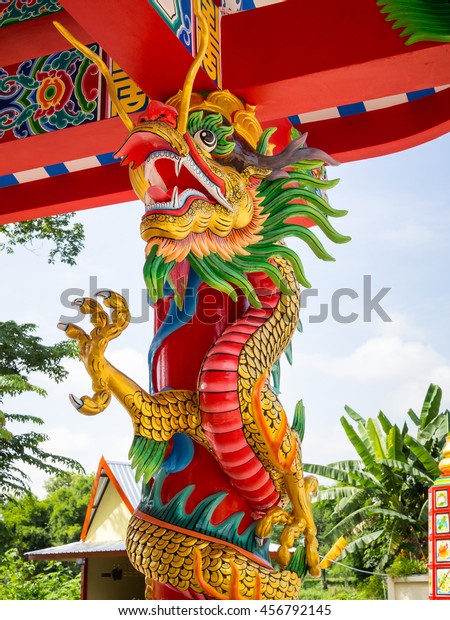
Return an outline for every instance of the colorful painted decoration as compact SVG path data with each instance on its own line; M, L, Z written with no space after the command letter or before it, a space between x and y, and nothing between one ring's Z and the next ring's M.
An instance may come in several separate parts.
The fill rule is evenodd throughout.
M450 483L450 434L446 440L443 452L444 457L439 464L439 468L442 474L436 481L434 486L429 490L429 550L428 565L430 588L429 599L450 599L450 518L449 505Z
M100 83L100 75L96 66L76 50L72 49L0 69L0 141L4 142L36 135L98 120L100 113L99 97ZM95 44L88 47L95 53L99 53L99 47Z
M79 343L82 360L92 380L93 396L71 397L72 404L84 415L96 415L105 410L114 395L131 417L135 434L129 454L136 476L143 484L141 501L128 526L127 547L132 564L146 576L148 599L297 599L305 573L320 576L318 544L309 495L318 489L317 479L303 476L301 449L304 431L304 409L299 403L291 426L276 389L280 356L290 353L290 344L299 323L300 285L309 286L300 258L283 241L291 236L302 240L321 260L333 260L310 227L316 225L329 240L342 244L350 239L337 232L330 221L347 213L331 208L324 193L338 182L327 180L323 164L337 164L321 150L307 146L304 137L293 131L289 144L273 155L270 139L276 129L262 130L253 108L229 92L218 90L208 94L192 93L195 76L208 51L208 24L196 1L195 6L201 34L198 53L181 91L165 102L152 101L135 126L112 91L111 97L130 133L116 154L129 169L131 183L145 207L140 234L146 245L144 277L155 313L157 330L149 351L150 390L145 390L113 366L105 357L106 348L129 324L130 314L124 297L110 291L98 291L103 306L95 299L81 298L74 301L95 326L89 334L74 324L60 324L66 335ZM275 568L269 557L269 535L276 524L283 525ZM64 33L81 51L85 48Z
M436 542L436 562L446 562L450 561L450 539L441 539Z
M448 501L448 490L444 489L446 490L436 490L435 495L435 504L437 508L445 508L449 506Z
M179 40L194 57L199 49L199 42L201 35L193 7L193 0L148 0L163 19L176 35ZM201 9L203 14L208 21L207 49L203 57L203 68L218 88L221 87L220 27L221 11L213 0L201 0Z
M62 10L58 0L2 0L0 4L0 27L8 26L46 15L56 13Z

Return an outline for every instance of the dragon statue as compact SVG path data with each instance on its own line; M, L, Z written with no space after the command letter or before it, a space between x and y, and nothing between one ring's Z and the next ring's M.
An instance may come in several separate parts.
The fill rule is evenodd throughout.
M116 154L129 169L132 186L145 205L140 234L146 243L144 272L149 298L155 310L155 335L149 351L150 388L147 392L110 363L105 356L106 345L126 328L131 318L125 299L112 291L98 291L104 305L89 297L73 301L92 319L93 330L88 334L75 324L59 324L68 337L78 341L81 358L92 380L94 396L71 397L72 404L85 415L102 413L114 395L131 417L134 437L130 451L131 464L143 486L141 500L129 524L126 544L131 563L146 576L148 599L297 599L305 573L320 576L320 564L310 496L317 488L317 480L303 476L301 450L304 422L301 402L298 406L291 426L278 398L279 358L287 352L299 321L300 285L309 286L299 256L282 241L287 237L299 237L323 260L333 260L310 229L314 223L333 242L342 243L349 239L335 231L329 220L346 214L330 207L324 192L337 182L325 179L324 164L336 163L322 151L305 146L305 136L295 135L283 151L272 155L269 140L275 129L262 130L252 108L227 91L193 94L194 79L206 51L208 28L197 3L196 12L202 34L199 49L181 91L165 103L153 101L135 126L112 91L111 95L130 133ZM273 565L269 555L269 536L275 524L283 525L278 552ZM102 61L59 26L64 35L98 65L108 80L108 72Z

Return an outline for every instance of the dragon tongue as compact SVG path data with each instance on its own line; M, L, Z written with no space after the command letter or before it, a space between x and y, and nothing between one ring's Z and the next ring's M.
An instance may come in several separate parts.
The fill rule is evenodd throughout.
M171 200L171 194L162 188L155 185L151 185L148 189L146 193L151 200L155 202L166 202Z

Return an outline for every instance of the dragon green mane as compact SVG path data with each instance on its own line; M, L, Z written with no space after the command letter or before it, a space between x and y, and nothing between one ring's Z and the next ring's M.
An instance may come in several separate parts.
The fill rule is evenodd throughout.
M332 209L323 193L337 184L339 179L331 180L313 175L311 171L323 167L323 161L299 161L286 171L287 176L273 180L263 180L256 193L262 208L261 215L266 216L262 229L259 233L259 241L245 248L246 253L233 256L232 260L226 260L214 252L200 259L191 252L187 257L188 262L200 278L211 287L227 294L236 302L238 295L235 288L240 289L254 307L261 308L261 302L246 275L253 272L263 272L272 280L282 293L290 295L292 291L275 264L269 260L280 256L289 262L299 283L307 288L311 286L305 275L302 262L295 252L283 243L284 238L295 237L305 242L319 259L330 261L335 260L326 250L316 235L308 227L287 222L290 218L301 217L311 221L334 243L347 243L351 238L338 233L328 219L332 217L343 217L348 211ZM175 298L179 298L179 292L169 275L176 261L166 262L163 256L158 256L156 244L149 253L144 268L144 277L151 301L154 302L163 297L165 283L169 284L174 292ZM270 133L266 129L264 142L267 142ZM298 137L298 132L292 131L292 139Z

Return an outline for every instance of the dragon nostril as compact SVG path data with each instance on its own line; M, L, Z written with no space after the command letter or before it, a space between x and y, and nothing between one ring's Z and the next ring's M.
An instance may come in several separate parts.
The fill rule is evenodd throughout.
M173 106L157 101L152 100L149 104L146 109L139 118L139 123L157 121L165 122L172 127L176 127L176 120L178 116L178 111Z

